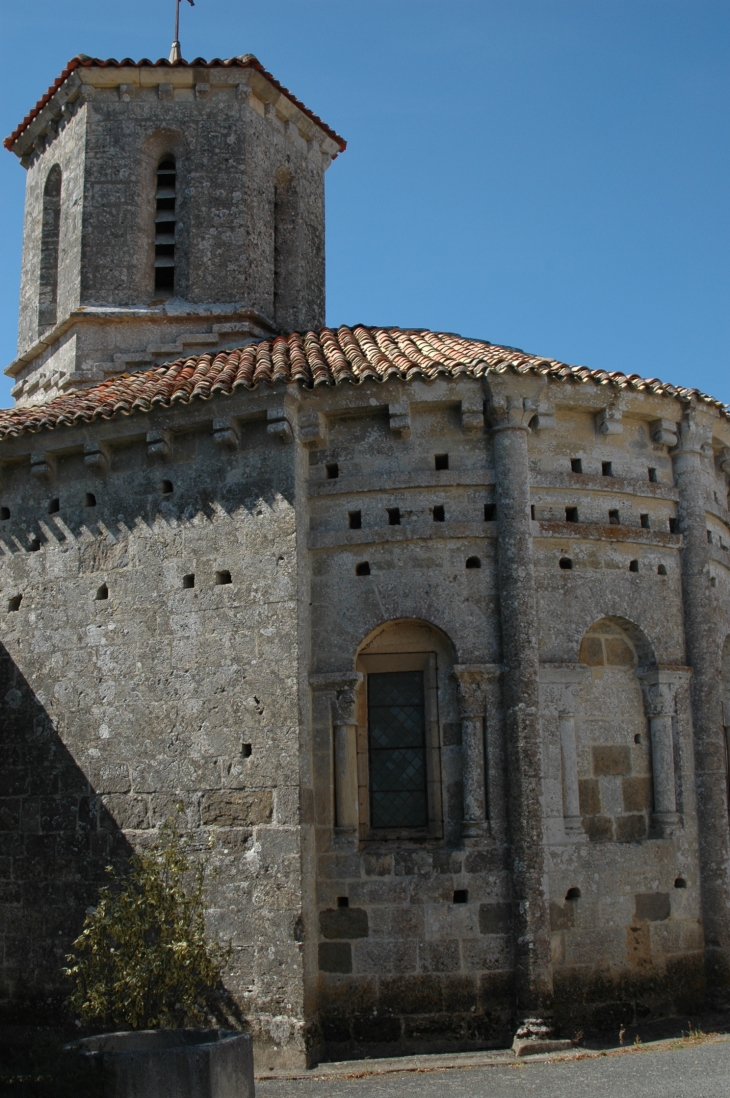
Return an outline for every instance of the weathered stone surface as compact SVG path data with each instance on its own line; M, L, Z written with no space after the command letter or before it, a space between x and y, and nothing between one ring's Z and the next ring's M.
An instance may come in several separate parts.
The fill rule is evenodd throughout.
M533 365L449 376L368 378L360 385L260 385L102 420L5 438L0 445L0 730L1 1008L11 1019L53 1019L66 992L58 970L111 864L147 847L172 813L210 867L208 927L234 950L225 985L247 1019L264 1066L300 1065L323 1056L425 1048L470 1048L509 1038L526 1012L539 1012L577 1030L688 1007L703 995L704 968L715 991L730 981L730 842L727 824L727 730L730 726L730 518L727 511L729 421L718 407L692 396L543 374ZM279 116L209 75L205 94L160 94L154 80L126 101L99 87L29 161L21 346L31 355L39 321L43 188L54 157L63 170L57 308L66 317L82 304L91 318L21 365L22 401L44 400L75 371L83 385L95 371L145 365L116 359L168 333L149 361L185 356L186 337L213 351L284 325L318 323L322 309L322 150ZM421 676L423 737L418 825L376 827L373 814L370 676L406 672ZM186 233L180 242L181 304L152 305L151 237L136 226L158 157L176 149ZM213 330L210 302L247 306L249 329ZM141 311L102 325L93 308L132 309ZM276 202L288 234L276 239ZM322 333L333 371L340 360ZM297 191L302 217L285 205Z

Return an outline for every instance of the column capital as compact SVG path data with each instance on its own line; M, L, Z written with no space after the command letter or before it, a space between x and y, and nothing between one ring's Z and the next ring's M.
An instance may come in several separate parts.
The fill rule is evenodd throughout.
M483 717L486 703L486 692L489 682L499 678L503 671L502 665L494 664L458 664L453 666L452 673L458 684L459 700L462 718L475 717Z
M333 672L324 674L311 675L308 680L313 691L326 692L335 695L333 702L333 722L337 725L350 725L356 723L357 687L362 683L364 676L359 672Z
M545 377L533 374L516 374L509 371L501 374L488 373L486 380L488 393L487 414L493 432L505 430L521 430L528 431L530 420L538 413L547 382Z
M699 456L703 451L704 447L710 445L712 437L713 418L711 414L700 411L694 404L687 404L682 420L678 424L678 442L671 450L671 456L675 457L685 454L695 454Z
M539 679L541 692L545 692L544 700L542 706L545 711L557 712L561 716L573 716L575 712L575 705L580 692L580 687L582 683L591 672L587 667L573 664L551 664L541 663L539 669Z
M675 699L679 682L671 679L664 673L660 672L650 673L640 677L646 712L648 718L665 717L671 717L675 711Z

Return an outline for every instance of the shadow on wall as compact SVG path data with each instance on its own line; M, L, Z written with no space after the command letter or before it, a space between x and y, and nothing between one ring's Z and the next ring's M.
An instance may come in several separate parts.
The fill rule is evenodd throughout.
M60 971L71 943L80 932L87 908L96 902L99 886L106 880L105 865L124 862L133 851L55 730L53 723L4 645L0 644L0 935L2 942L0 997L0 1022L7 1024L58 1024L63 1001L70 990Z

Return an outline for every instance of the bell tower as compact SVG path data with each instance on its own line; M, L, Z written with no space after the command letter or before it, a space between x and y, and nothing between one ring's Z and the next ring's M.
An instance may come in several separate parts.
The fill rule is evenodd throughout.
M146 368L182 356L227 348L287 331L316 329L324 325L324 172L346 143L273 78L252 55L221 61L105 61L79 56L73 60L5 144L27 170L18 357L5 371L17 380L12 391L17 403L34 403L102 380L115 373Z

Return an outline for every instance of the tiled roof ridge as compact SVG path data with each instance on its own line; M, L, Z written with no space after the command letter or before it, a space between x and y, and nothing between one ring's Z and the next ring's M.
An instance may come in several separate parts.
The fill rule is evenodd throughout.
M199 57L191 61L182 60L174 62L162 58L154 62L146 58L137 61L127 58L121 60L92 58L80 53L70 61L55 81L38 101L35 106L4 142L6 149L11 150L17 139L39 114L74 70L80 67L135 67L201 68L232 67L253 68L262 75L312 121L327 133L338 145L342 153L346 147L346 141L269 73L252 53L227 59L214 58L209 61Z
M0 439L112 418L234 393L240 389L255 390L259 385L296 384L310 389L344 382L385 381L392 377L409 380L420 377L433 381L440 374L477 377L510 369L522 373L537 373L560 380L586 382L671 396L687 403L694 398L715 408L730 419L730 408L696 389L677 387L657 379L574 366L483 341L426 329L344 326L279 336L239 348L183 358L145 371L118 374L97 385L58 396L44 404L0 410Z

